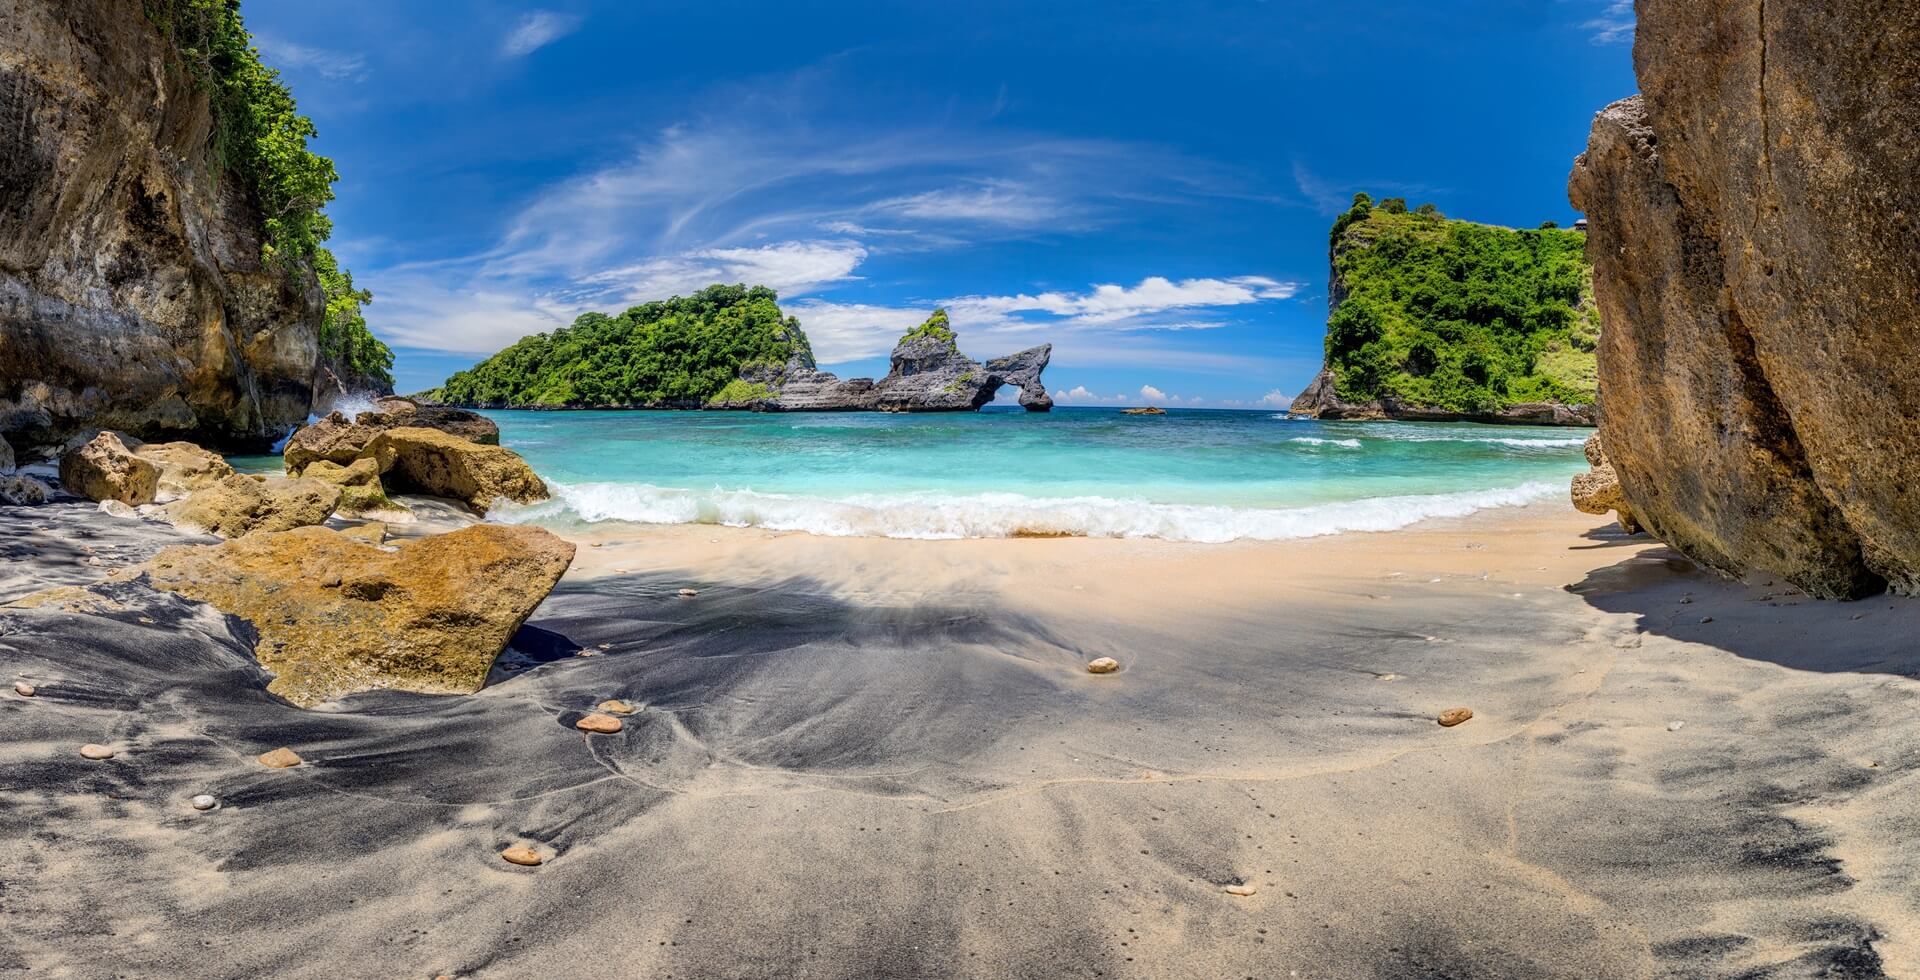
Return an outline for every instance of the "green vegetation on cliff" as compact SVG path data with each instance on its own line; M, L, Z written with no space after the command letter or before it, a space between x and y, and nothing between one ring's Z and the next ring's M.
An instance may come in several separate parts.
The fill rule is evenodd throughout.
M957 338L951 328L947 312L941 308L936 308L926 322L904 334L897 343L907 343L919 337L926 336L935 338L957 348Z
M1345 294L1329 321L1325 350L1341 398L1359 403L1389 396L1407 404L1464 413L1488 412L1525 402L1592 404L1596 392L1595 353L1599 330L1582 232L1556 229L1516 230L1447 219L1429 204L1410 212L1402 199L1388 199L1376 205L1363 193L1332 227L1333 289Z
M757 391L743 384L730 388L746 367L784 364L796 353L811 359L811 350L796 318L782 316L774 290L758 286L714 285L689 296L638 305L617 316L589 312L577 318L572 327L526 337L470 369L454 375L431 396L451 404L546 407L607 405L704 404L722 394L748 401Z
M294 97L275 71L262 63L242 20L239 0L142 0L147 17L172 42L183 67L208 95L214 126L212 151L218 164L246 188L264 216L262 259L293 271L303 262L311 266L327 294L327 318L322 330L323 353L363 375L391 382L392 352L368 331L360 306L371 301L371 293L353 288L351 276L323 245L333 228L323 209L333 198L338 174L332 161L311 151L307 141L318 134L311 120L299 113Z

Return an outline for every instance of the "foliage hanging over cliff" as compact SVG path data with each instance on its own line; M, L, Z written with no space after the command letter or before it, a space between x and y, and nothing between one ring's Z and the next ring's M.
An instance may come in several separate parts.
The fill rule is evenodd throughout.
M240 0L143 0L147 16L171 40L185 68L208 95L214 126L214 155L221 168L242 182L259 206L264 220L263 260L291 270L303 262L310 263L328 295L327 322L322 335L323 352L369 376L386 378L393 359L391 351L369 332L358 307L371 300L371 293L354 290L351 278L323 245L333 228L323 209L334 197L332 185L339 177L332 161L311 151L307 142L318 134L311 120L300 114L291 92L273 69L263 65L240 16Z
M1329 320L1326 350L1342 399L1364 402L1390 395L1406 403L1464 413L1487 412L1522 402L1593 403L1596 387L1594 348L1600 332L1581 232L1549 229L1515 230L1447 219L1428 205L1409 212L1403 200L1390 199L1377 206L1364 194L1333 224L1332 241L1335 288L1347 293Z
M775 291L762 286L714 285L689 296L638 305L615 317L593 312L578 317L572 327L527 337L468 370L454 374L434 396L451 404L493 406L616 406L662 404L705 404L738 378L744 367L784 363L796 353L811 358L810 346L796 319L782 316Z
M951 328L949 318L945 308L936 308L927 321L903 335L897 343L904 344L923 336L931 337L957 347L957 339Z

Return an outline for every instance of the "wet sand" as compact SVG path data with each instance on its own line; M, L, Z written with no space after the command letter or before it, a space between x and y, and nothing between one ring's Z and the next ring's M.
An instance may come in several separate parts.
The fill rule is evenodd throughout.
M888 541L703 527L625 528L584 536L577 563L476 697L374 693L304 712L267 695L242 624L135 582L95 586L96 612L0 608L0 682L33 681L38 698L0 693L0 970L43 976L550 977L577 971L615 977L1873 977L1920 972L1920 602L1814 603L1775 583L1731 583L1560 505L1544 505L1383 533L1236 546L1105 540ZM84 583L181 536L70 505L0 510L0 603L46 585ZM643 707L617 736L583 736L571 722L611 696ZM548 862L524 869L497 857L511 843L533 844ZM308 764L268 771L252 757L286 744ZM81 742L113 745L114 760L81 760ZM1476 716L1444 729L1433 716L1456 705ZM1084 662L1116 657L1120 672L1093 677ZM197 792L223 800L208 813L187 806Z

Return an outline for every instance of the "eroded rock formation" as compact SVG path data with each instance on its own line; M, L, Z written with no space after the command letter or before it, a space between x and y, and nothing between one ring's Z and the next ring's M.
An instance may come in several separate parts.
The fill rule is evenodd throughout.
M83 429L114 428L142 438L181 437L217 444L268 443L309 414L324 298L312 274L263 268L259 233L262 217L237 180L216 178L208 101L138 4L124 0L0 0L0 431L22 446L52 445Z
M436 429L403 427L381 432L368 443L360 458L375 460L384 484L394 492L426 494L460 500L482 513L500 498L524 504L548 498L545 482L515 453L502 447L475 443Z
M1008 384L1020 388L1019 404L1029 411L1048 412L1054 405L1041 377L1050 360L1051 344L1045 344L982 364L962 354L942 312L937 312L928 323L904 336L891 353L889 374L878 381L865 378L842 380L815 367L810 355L798 356L784 366L757 368L744 373L742 378L761 394L739 402L717 402L709 407L746 408L774 411L857 411L928 412L975 411L992 401L1000 389Z
M143 568L152 586L199 600L253 623L260 635L254 651L261 665L276 675L267 689L297 705L309 706L359 691L385 689L464 695L481 689L491 664L517 629L549 593L573 559L574 546L541 528L481 524L408 543L391 552L321 526L250 535L215 546L177 546L162 551Z
M342 496L342 487L322 481L310 479L266 480L255 475L232 475L162 509L166 520L181 528L232 539L256 532L283 531L322 523L334 512Z
M1693 558L1726 571L1771 570L1817 596L1856 597L1889 585L1905 593L1920 591L1920 329L1920 29L1920 0L1840 0L1816 5L1733 0L1722 3L1641 3L1634 60L1643 92L1600 113L1569 185L1573 203L1589 215L1589 251L1606 329L1599 346L1603 442L1635 517L1656 535Z

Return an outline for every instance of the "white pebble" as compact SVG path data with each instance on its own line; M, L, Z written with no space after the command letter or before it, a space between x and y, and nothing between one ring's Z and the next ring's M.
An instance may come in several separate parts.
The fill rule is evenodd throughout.
M203 811L213 809L218 805L218 801L214 796L206 794L201 794L193 797L190 802L194 809Z
M1677 720L1670 722L1667 726L1667 730L1671 732L1676 732L1680 730L1685 726L1685 722Z

